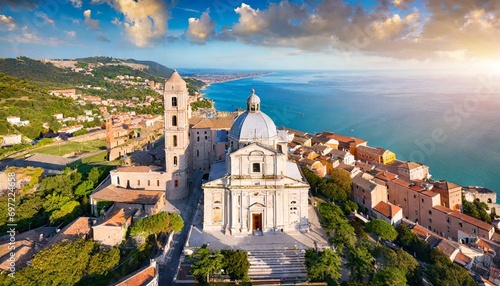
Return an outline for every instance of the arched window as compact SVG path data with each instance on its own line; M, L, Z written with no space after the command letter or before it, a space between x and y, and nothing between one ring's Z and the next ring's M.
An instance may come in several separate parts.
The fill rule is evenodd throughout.
M177 135L173 135L173 142L172 145L173 143L173 147L177 147Z
M177 156L174 156L173 159L173 165L176 166L177 166L177 162L178 164L177 160Z
M172 126L177 126L177 117L178 116L174 115L172 117Z
M199 157L199 153L200 154L198 149L197 151L196 149L196 156Z
M172 97L172 107L177 107L177 97Z

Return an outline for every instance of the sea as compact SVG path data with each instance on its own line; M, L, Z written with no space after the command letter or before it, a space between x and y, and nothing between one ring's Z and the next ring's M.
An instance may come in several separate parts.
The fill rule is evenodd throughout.
M433 180L447 180L463 186L482 186L500 193L500 74L490 73L476 74L441 71L351 71L275 71L263 76L211 84L202 91L205 97L214 100L216 110L233 111L239 107L245 108L246 100L253 88L261 100L262 111L273 119L277 126L285 126L314 134L326 130L367 140L369 146L385 148L395 152L398 159L416 161L429 166Z

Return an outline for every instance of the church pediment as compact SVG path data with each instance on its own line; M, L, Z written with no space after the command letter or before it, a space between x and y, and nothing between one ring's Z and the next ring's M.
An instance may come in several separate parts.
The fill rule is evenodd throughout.
M266 205L263 204L258 202L256 202L252 204L248 207L249 209L256 208L266 208Z

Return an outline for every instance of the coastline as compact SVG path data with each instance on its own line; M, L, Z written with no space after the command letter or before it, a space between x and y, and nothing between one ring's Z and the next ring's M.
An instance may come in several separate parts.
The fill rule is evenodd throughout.
M190 77L204 82L206 84L200 88L200 91L213 84L223 83L228 82L235 81L243 79L252 78L256 78L264 76L271 74L273 74L273 72L258 72L254 73L238 73L230 74L232 73L224 74L217 74L209 76L207 75L195 75Z

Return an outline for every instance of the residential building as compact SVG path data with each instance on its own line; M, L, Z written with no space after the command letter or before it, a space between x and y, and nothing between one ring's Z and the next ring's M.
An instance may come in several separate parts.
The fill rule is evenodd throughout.
M395 205L388 202L380 201L373 209L373 214L374 214L376 218L381 219L389 223L395 227L397 227L402 221L403 215L403 211L401 207Z
M462 203L462 187L456 184L450 182L444 181L437 181L439 182L434 182L432 191L439 193L441 197L441 205L442 205L454 210L460 210Z
M111 286L155 286L159 285L159 273L156 261L153 259L150 260L150 265L143 267L132 273L124 277L118 281L109 285Z
M373 215L373 208L380 202L387 202L387 188L384 183L380 181L373 176L367 173L361 173L352 178L352 183L353 197L355 202L366 209L368 213Z
M388 150L381 148L375 148L367 146L359 146L355 148L357 149L356 153L356 159L359 160L370 163L375 162L383 164L389 164L393 163L396 159L396 155L392 152Z
M349 151L345 151L336 149L332 149L329 153L328 155L332 157L331 158L340 160L340 162L345 164L348 165L354 165L355 161L355 157Z
M13 146L17 144L21 144L22 142L22 135L20 134L10 134L12 135L7 135L3 136L2 143L2 147L8 147Z
M272 119L262 112L260 99L252 89L252 93L247 99L247 110L235 120L228 134L229 144L229 149L224 161L219 161L213 164L211 168L208 182L203 184L204 194L204 213L203 232L220 231L230 235L244 234L258 234L262 232L291 232L308 229L308 191L309 187L302 175L296 163L287 160L287 136L280 136Z
M410 182L411 181L421 180L425 180L430 179L429 168L429 167L420 163L408 161L397 166L397 173L400 179Z
M125 209L117 207L114 204L107 212L92 225L93 236L93 240L100 243L102 246L109 247L113 247L121 243L125 237L126 232L128 228L133 222L133 216L138 210L133 208L129 209Z
M494 227L487 223L444 206L436 205L438 206L434 206L434 213L433 222L428 225L427 227L435 232L440 234L445 237L448 237L456 241L463 243L468 243L472 241L476 241L476 238L491 239L494 233Z
M361 146L365 146L367 145L367 141L353 137L345 136L337 134L335 134L331 132L324 131L320 136L321 136L338 141L338 149L341 150L348 151L356 157L357 147Z

